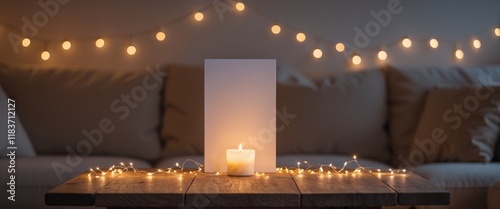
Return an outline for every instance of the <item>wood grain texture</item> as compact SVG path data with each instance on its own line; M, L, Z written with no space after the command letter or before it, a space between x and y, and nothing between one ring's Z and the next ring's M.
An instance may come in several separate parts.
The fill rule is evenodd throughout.
M186 206L199 208L204 207L292 207L300 207L300 194L290 174L269 173L264 176L236 177L227 176L226 174L216 175L213 173L198 174L189 189L186 196Z
M45 204L51 206L90 206L94 205L94 194L100 189L120 175L121 174L108 175L104 177L96 178L93 176L88 177L88 173L83 173L73 178L49 191L45 195Z
M450 205L450 193L443 189L441 189L434 185L429 181L418 175L413 173L401 174L371 173L385 183L390 187L397 192L398 196L398 204L401 205Z
M189 186L192 182L196 174L182 173L169 174L165 173L157 174L153 176L148 176L144 173L124 173L95 194L95 206L100 207L141 207L145 206L152 207L178 207L179 205L184 203L184 196Z
M365 207L392 206L397 204L397 196L394 191L374 176L365 173L333 174L314 174L305 173L294 176L293 178L299 189L302 197L301 207Z

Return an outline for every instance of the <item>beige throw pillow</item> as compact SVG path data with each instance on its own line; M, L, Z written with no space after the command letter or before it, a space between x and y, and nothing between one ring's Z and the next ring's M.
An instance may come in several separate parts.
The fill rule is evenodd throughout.
M278 124L277 141L277 154L342 154L351 155L356 154L362 157L386 162L390 156L388 141L385 127L387 120L386 85L383 72L379 70L371 70L361 72L341 74L318 81L317 89L301 85L277 85L277 109L288 117L278 117Z
M82 156L91 155L113 155L135 157L147 160L154 160L160 157L160 143L158 135L160 120L160 103L164 77L166 73L162 68L156 67L134 70L102 70L59 68L48 68L50 69L12 67L0 64L0 81L6 93L12 98L16 100L16 110L22 117L24 126L29 134L34 148L38 154L73 154L77 153Z
M431 90L428 94L424 110L419 123L408 160L414 165L431 162L488 162L492 159L499 132L500 118L500 87L484 86L479 86L475 87L439 88Z
M389 128L392 147L394 154L394 163L397 167L401 163L407 163L408 159L405 159L409 154L420 117L424 108L426 95L428 91L437 85L467 86L483 84L484 85L500 85L500 66L482 66L484 67L454 68L429 67L421 68L397 68L389 67L386 69L389 94Z

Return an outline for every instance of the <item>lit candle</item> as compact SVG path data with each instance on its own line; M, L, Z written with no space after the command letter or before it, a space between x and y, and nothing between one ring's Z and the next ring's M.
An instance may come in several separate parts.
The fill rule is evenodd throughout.
M242 149L242 145L240 144L238 149L229 149L226 151L227 167L227 171L228 175L235 176L251 176L254 174L255 154L255 150L249 149Z

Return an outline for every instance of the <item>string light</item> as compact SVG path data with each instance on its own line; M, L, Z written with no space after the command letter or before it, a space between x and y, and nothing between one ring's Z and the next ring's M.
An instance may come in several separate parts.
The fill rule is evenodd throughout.
M50 57L50 53L46 50L42 52L41 55L41 59L45 61L49 59Z
M481 46L481 42L477 39L473 39L473 43L472 41L474 48L479 49Z
M306 35L304 33L300 32L298 34L297 32L296 39L296 40L300 42L304 42L306 39Z
M66 42L65 40L62 44L62 48L65 50L69 50L71 47L71 42L66 40Z
M24 47L28 47L30 45L31 41L29 38L24 38L22 41L22 46Z
M127 47L127 53L130 55L134 55L136 53L136 49L135 46L131 45Z
M104 39L100 38L98 38L95 42L96 47L98 48L102 48L105 44L105 43Z
M275 34L279 34L281 31L281 27L278 25L273 25L271 28L272 33Z
M404 38L402 41L402 45L406 48L410 48L412 44L412 41L408 38Z
M199 12L195 13L194 17L196 21L202 21L204 17L204 16L202 12Z
M239 3L236 3L235 8L239 11L243 11L245 8L245 4L241 2L237 2Z
M352 63L355 65L359 65L360 64L362 60L360 56L358 55L354 55L352 58Z
M460 60L463 59L464 55L463 51L460 49L456 49L455 53L455 57Z
M436 48L439 46L439 42L435 39L433 38L431 39L430 39L429 43L430 47L435 49Z
M279 167L275 169L279 173L287 173L294 174L294 173L298 174L302 173L319 174L321 175L326 174L330 175L334 173L344 173L348 174L347 166L354 163L357 167L353 170L354 173L368 172L370 173L374 171L370 168L361 166L357 160L356 154L354 155L352 160L344 162L343 167L337 167L331 164L319 164L321 163L310 164L306 161L302 161L306 164L305 168L300 168L301 162L297 162L297 168L291 167ZM389 169L386 171L382 171L382 169L375 169L379 173L389 173L393 174L400 173L407 173L406 169Z
M164 41L166 37L166 34L164 32L160 31L156 33L156 39L159 41Z
M387 54L384 50L381 50L378 52L378 56L379 60L383 61L386 60L388 55Z
M318 59L322 57L323 53L321 49L318 48L313 51L313 55L315 58L319 58Z
M131 162L127 167L122 161L118 167L114 165L106 170L101 170L98 166L96 169L90 168L87 176L98 178L103 178L108 175L113 175L116 173L125 173L129 172L140 173L144 173L147 177L151 177L157 174L164 173L166 174L183 173L195 174L203 171L203 164L197 162L191 159L187 159L181 165L176 162L174 166L162 169L157 169L153 172L150 170L144 170L136 169ZM296 173L298 174L306 172L312 174L318 174L322 175L326 173L330 175L333 173L349 173L347 166L354 163L357 166L352 173L373 172L371 168L361 166L358 161L356 155L354 155L352 160L345 161L342 167L337 167L332 164L321 164L319 163L309 164L307 160L302 162L307 166L304 168L300 168L301 162L297 162L297 167L277 167L276 170L279 173L289 173L291 174ZM388 172L392 174L399 173L406 173L406 169L388 169L388 171L383 171L380 169L375 169L379 174L383 172ZM195 171L191 170L185 168L186 163L194 163L197 168ZM255 176L268 176L265 172L255 172ZM221 175L221 171L214 174L217 176Z
M405 36L401 43L403 47L408 48L412 47L412 42L410 38ZM243 11L246 9L246 5L243 2L237 1L235 5L235 10L239 11ZM300 32L296 34L296 40L300 42L304 42L307 38L305 32ZM480 49L482 44L481 41L476 38L472 39L472 48ZM166 38L166 34L161 31L156 31L156 39L159 41L164 41ZM381 60L386 60L388 56L387 52L381 49L376 56ZM204 19L204 15L201 11L205 9L203 9L195 13L193 17L197 21L201 21ZM271 32L274 34L281 34L281 26L276 24L271 27ZM429 46L432 48L436 48L439 46L439 42L435 38L431 38L429 41ZM102 38L98 38L95 42L96 48L101 48L105 46L105 42ZM455 49L455 57L458 59L463 59L465 53L460 49ZM344 44L339 42L335 46L336 51L340 52L344 52L346 48ZM323 52L319 49L313 49L313 57L318 58L322 58ZM358 55L354 55L351 60L353 64L357 65L361 63L361 57ZM65 50L69 50L72 46L70 41L64 40L61 46ZM133 45L127 46L127 53L133 56L136 52L136 49ZM23 47L27 47L31 44L31 40L27 37L22 40L21 44ZM492 28L495 36L500 37L500 27L497 26ZM50 57L50 53L46 50L42 53L46 59L43 60L48 60ZM192 13L191 12L186 14L184 18L179 19L186 19L191 17ZM147 31L141 31L140 34ZM210 5L205 6L209 7Z
M345 49L345 45L344 44L339 42L340 43L337 43L335 47L338 52L343 52Z
M102 170L97 166L96 169L90 168L87 176L92 177L90 176L94 176L97 178L104 177L107 175L112 175L116 173L120 173L119 174L128 172L141 173L145 173L149 177L150 177L156 174L163 173L195 173L203 171L203 165L191 159L186 159L180 167L178 162L175 166L162 169L158 169L153 172L144 170L136 169L131 161L127 167L122 161L118 167L114 165L106 170ZM196 171L191 171L187 172L185 168L186 163L194 163L197 167Z

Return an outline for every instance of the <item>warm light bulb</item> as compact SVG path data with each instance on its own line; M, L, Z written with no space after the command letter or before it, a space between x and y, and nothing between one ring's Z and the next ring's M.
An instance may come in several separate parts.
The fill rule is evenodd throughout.
M306 37L306 35L304 33L300 32L298 33L297 33L296 37L297 41L301 42L305 41Z
M387 58L387 54L384 50L380 50L378 53L378 58L383 61L384 60L388 59Z
M166 37L165 33L161 31L160 31L156 33L156 39L159 41L164 41Z
M343 52L345 49L345 45L342 43L337 43L335 47L338 52Z
M352 63L356 65L359 65L361 62L361 57L358 55L354 55L352 58Z
M41 59L44 60L48 60L50 57L50 53L46 50L42 52L41 55Z
M500 28L495 28L494 32L497 37L500 37Z
M62 48L65 50L69 50L71 47L71 42L69 41L64 41L62 44Z
M474 39L473 42L473 44L474 48L479 49L481 47L481 43L478 39Z
M24 38L22 41L22 46L27 47L29 46L31 42L29 38Z
M281 31L281 27L278 25L273 25L271 28L272 33L275 34L279 34Z
M313 52L313 56L316 58L321 58L323 54L322 50L320 49L315 49Z
M97 39L95 43L96 47L101 48L105 45L105 41L101 38Z
M204 17L203 13L199 12L195 13L194 17L196 21L202 21Z
M240 2L238 2L235 6L235 7L238 11L242 11L246 8L245 7L244 3Z
M436 39L432 38L431 40L430 38L429 45L433 48L437 48L439 45L439 43Z
M134 55L136 52L136 48L132 45L131 45L127 47L127 53L130 55Z
M455 52L455 57L458 59L463 59L464 55L463 51L461 49L457 49Z
M411 40L408 38L404 38L402 42L402 45L406 48L410 48L412 44Z

